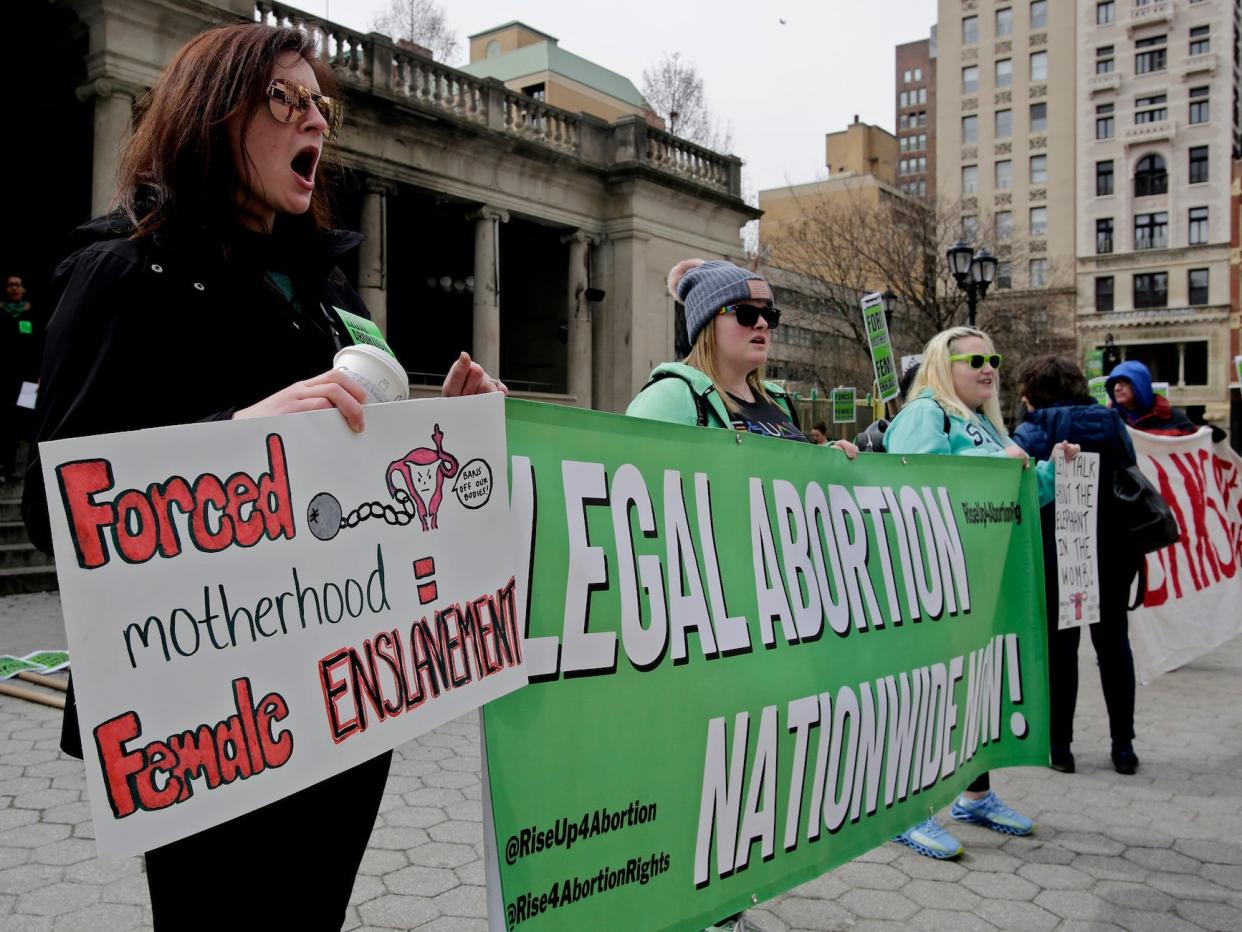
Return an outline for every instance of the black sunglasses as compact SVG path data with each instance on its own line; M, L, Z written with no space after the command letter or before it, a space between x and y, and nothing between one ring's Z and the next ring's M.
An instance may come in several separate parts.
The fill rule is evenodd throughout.
M758 307L750 304L738 304L722 307L718 313L720 315L733 313L740 326L750 328L755 326L761 315L771 331L778 327L781 313L779 309L773 306Z

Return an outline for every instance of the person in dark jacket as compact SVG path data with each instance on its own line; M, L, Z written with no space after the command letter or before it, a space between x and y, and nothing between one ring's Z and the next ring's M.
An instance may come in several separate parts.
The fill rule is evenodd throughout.
M1134 360L1121 363L1112 370L1106 381L1106 389L1112 402L1112 407L1119 412L1127 424L1137 430L1159 435L1178 436L1194 434L1198 429L1181 409L1172 407L1167 398L1154 393L1150 372L1143 363Z
M26 299L26 290L22 276L14 274L6 276L4 299L0 307L0 484L18 478L15 468L18 444L28 429L24 412L16 404L23 382L37 380L41 350L41 326L30 301Z
M1115 472L1135 463L1135 453L1125 426L1117 410L1098 405L1090 395L1084 375L1071 360L1047 354L1028 360L1019 374L1019 391L1028 413L1013 435L1013 440L1035 459L1049 460L1057 443L1068 440L1100 456L1099 505L1097 512L1097 560L1101 619L1088 627L1097 657L1110 726L1112 762L1119 773L1133 775L1140 763L1133 749L1135 693L1134 663L1129 642L1127 609L1129 590L1141 557L1127 549L1124 541L1106 540L1100 530L1113 526L1116 500L1110 493ZM1081 627L1058 630L1059 599L1054 524L1055 504L1041 508L1049 648L1051 765L1056 770L1072 774L1076 767L1071 748L1078 682L1078 651Z
M364 429L363 390L331 367L336 350L354 342L341 314L370 315L334 263L362 240L357 234L332 231L316 171L326 142L340 126L340 104L320 91L331 77L316 59L312 38L302 31L241 23L207 31L175 54L153 93L122 159L117 211L77 230L77 249L57 270L36 418L38 441L201 421L254 417L336 408L355 431ZM240 920L246 928L339 929L380 804L391 758L387 753L268 806L147 853L146 864L155 928L232 928ZM46 550L52 545L40 466L36 460L28 473L22 512L33 541ZM453 365L443 389L446 396L504 389L463 353ZM83 756L73 701L68 702L62 744L67 754Z

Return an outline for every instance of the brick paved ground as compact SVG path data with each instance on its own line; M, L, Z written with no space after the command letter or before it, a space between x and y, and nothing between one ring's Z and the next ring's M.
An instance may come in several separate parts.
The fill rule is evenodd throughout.
M997 793L1040 823L1035 838L1010 838L975 826L954 826L968 852L959 862L935 862L891 843L746 914L764 932L847 929L1242 930L1242 642L1240 637L1202 660L1140 689L1137 722L1142 769L1132 778L1114 774L1108 761L1106 723L1090 646L1084 646L1075 776L1034 768L1015 768L993 776ZM0 696L0 929L106 932L150 927L150 913L140 859L109 866L95 860L81 765L56 751L60 712ZM444 726L397 751L380 817L354 890L347 928L478 930L485 929L478 732L473 714ZM0 598L0 653L64 646L55 594Z

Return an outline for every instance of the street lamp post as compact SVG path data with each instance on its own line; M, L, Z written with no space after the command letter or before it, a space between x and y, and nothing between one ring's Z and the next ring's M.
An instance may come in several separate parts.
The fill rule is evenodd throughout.
M963 240L958 240L947 250L946 257L950 270L954 277L959 288L966 293L968 301L968 321L971 326L976 324L977 305L984 297L995 276L998 260L985 249L981 248L977 251Z
M882 293L881 297L885 311L887 325L892 326L892 317L897 301L897 295L890 289Z

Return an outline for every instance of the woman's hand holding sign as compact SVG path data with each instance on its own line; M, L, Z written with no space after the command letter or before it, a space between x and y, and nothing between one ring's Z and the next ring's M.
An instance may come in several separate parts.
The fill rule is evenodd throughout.
M247 408L239 410L233 415L234 419L262 417L325 409L333 407L337 408L352 430L360 433L364 428L363 404L367 401L364 389L340 370L333 369L307 380L295 383Z

